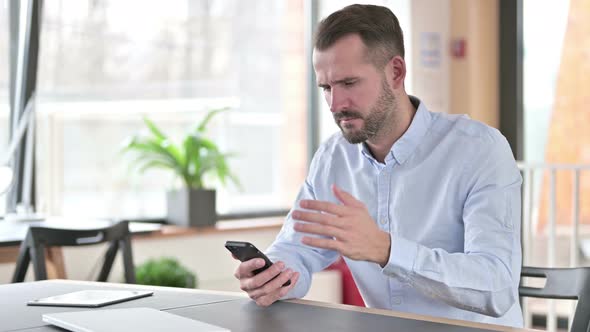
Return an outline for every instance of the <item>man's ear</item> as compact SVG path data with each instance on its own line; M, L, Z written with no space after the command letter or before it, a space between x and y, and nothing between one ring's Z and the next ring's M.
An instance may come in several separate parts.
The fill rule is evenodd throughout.
M403 88L406 75L406 64L404 59L401 56L397 55L390 60L386 66L388 73L388 82L392 88L396 90L402 88Z

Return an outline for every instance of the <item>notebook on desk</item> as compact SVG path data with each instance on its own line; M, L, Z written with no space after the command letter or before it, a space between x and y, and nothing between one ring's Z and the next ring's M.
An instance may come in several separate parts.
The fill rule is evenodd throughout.
M28 301L27 305L36 306L54 306L77 307L98 307L132 300L152 295L154 291L124 290L84 290L80 291Z
M73 332L126 332L130 331L155 332L163 331L218 332L229 332L230 330L217 326L154 309L150 308L123 308L118 309L92 310L43 314L42 318L44 322L48 323Z

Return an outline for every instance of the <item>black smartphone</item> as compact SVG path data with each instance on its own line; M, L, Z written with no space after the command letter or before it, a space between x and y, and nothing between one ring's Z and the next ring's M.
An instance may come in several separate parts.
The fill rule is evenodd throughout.
M238 241L226 241L225 246L237 259L243 262L256 258L260 258L265 261L265 265L262 267L253 271L255 275L267 269L273 264L267 256L261 251L252 244L248 242ZM291 284L291 282L289 279L283 286L287 286Z

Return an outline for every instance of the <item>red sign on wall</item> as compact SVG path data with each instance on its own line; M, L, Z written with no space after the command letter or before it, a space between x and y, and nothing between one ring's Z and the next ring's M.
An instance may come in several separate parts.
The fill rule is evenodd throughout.
M466 40L463 38L457 38L459 39L454 39L451 44L451 55L455 58L464 58L466 55Z

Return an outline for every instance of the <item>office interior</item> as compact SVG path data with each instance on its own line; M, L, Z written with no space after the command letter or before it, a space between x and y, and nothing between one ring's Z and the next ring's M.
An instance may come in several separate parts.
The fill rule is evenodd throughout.
M357 2L386 5L397 15L404 33L408 71L405 88L437 112L464 114L499 129L508 139L523 176L523 262L528 265L554 267L588 266L590 255L590 116L587 106L590 99L590 0L537 1L533 0L393 0L371 1L309 0L175 0L146 2L137 0L66 0L38 1L0 0L0 157L7 152L26 99L34 95L34 114L10 164L17 179L8 192L0 196L0 215L31 214L62 218L80 223L97 218L157 222L166 221L166 192L182 184L168 170L142 170L132 167L133 157L122 148L135 135L145 135L147 117L175 141L179 141L213 109L224 109L208 123L206 135L228 154L228 165L238 182L204 178L207 186L216 190L217 226L196 231L162 236L143 236L132 240L135 264L159 257L173 257L196 274L200 289L240 291L233 272L237 264L223 247L225 240L244 240L266 249L272 242L303 181L312 155L322 141L338 131L316 85L311 60L311 37L319 20L346 5ZM563 328L574 311L571 301L534 300L525 311L526 325L550 329ZM65 274L71 280L94 280L104 246L62 248ZM315 275L308 299L344 304L349 282L340 266ZM15 264L5 257L15 254L0 246L0 283L10 283ZM23 30L34 34L26 55L17 52ZM108 281L123 282L122 265L118 256ZM33 14L27 18L21 7L30 5ZM25 97L16 108L18 92ZM34 280L30 271L26 280Z

